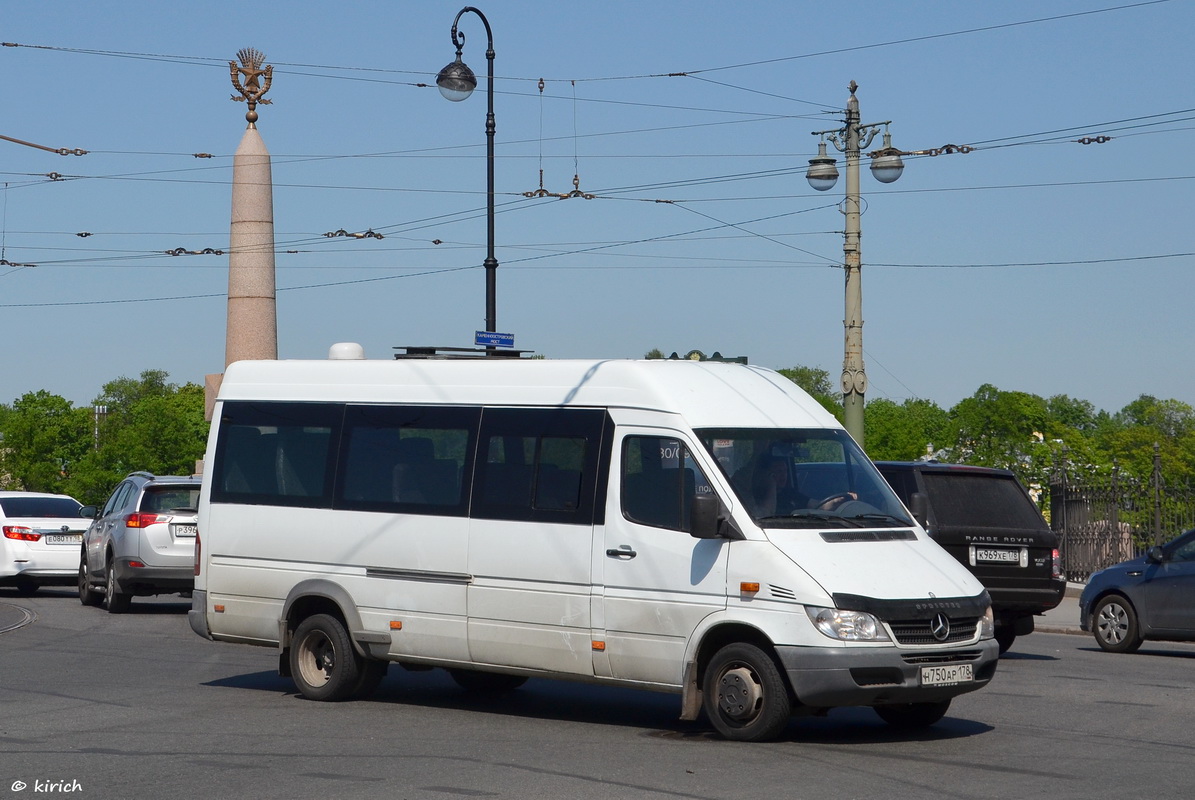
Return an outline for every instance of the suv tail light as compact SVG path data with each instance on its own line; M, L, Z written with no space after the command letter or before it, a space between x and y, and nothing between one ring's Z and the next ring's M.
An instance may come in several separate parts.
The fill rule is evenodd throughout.
M168 516L151 513L132 513L125 516L125 525L130 528L144 528L159 522L165 522L169 520Z
M1055 579L1059 579L1063 577L1062 565L1061 564L1060 550L1056 548L1052 550L1052 577Z
M40 540L42 534L34 532L31 528L24 526L3 526L3 533L5 538L13 540L35 542Z

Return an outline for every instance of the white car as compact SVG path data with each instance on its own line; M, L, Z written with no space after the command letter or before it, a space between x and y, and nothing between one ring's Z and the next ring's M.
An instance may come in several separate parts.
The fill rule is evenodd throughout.
M16 491L2 491L0 497L0 585L14 586L21 595L32 595L41 585L73 585L76 581L82 536L88 524L80 515L81 504L69 495Z

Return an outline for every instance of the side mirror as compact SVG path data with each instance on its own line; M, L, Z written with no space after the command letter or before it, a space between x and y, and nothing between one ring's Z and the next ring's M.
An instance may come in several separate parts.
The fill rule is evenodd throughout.
M690 506L690 535L699 539L712 539L719 538L719 520L721 505L718 496L712 493L694 494Z
M1165 559L1164 550L1159 546L1152 546L1147 553L1147 561L1157 564L1163 563Z
M91 505L80 507L79 516L83 518L93 519L97 518L98 510L97 506Z
M910 496L909 509L913 515L915 520L925 529L928 523L928 499L926 495L919 492L915 492Z

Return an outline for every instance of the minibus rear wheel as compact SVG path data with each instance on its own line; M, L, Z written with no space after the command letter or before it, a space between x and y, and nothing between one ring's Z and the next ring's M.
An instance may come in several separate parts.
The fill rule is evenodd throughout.
M343 700L362 690L363 660L355 651L345 627L336 617L326 614L317 614L306 618L296 628L290 649L290 663L292 679L303 696L311 700L334 701Z
M706 713L715 729L725 738L738 741L764 741L776 738L788 724L793 707L785 680L770 655L757 646L746 643L735 643L724 646L715 653L706 669L703 685L703 700Z

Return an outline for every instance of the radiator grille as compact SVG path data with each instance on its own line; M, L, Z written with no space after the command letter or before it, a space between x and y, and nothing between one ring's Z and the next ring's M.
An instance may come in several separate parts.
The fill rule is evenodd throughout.
M957 617L949 619L950 627L948 636L943 639L936 638L931 630L932 619L898 620L888 622L896 641L903 645L934 645L965 642L975 639L979 617Z

